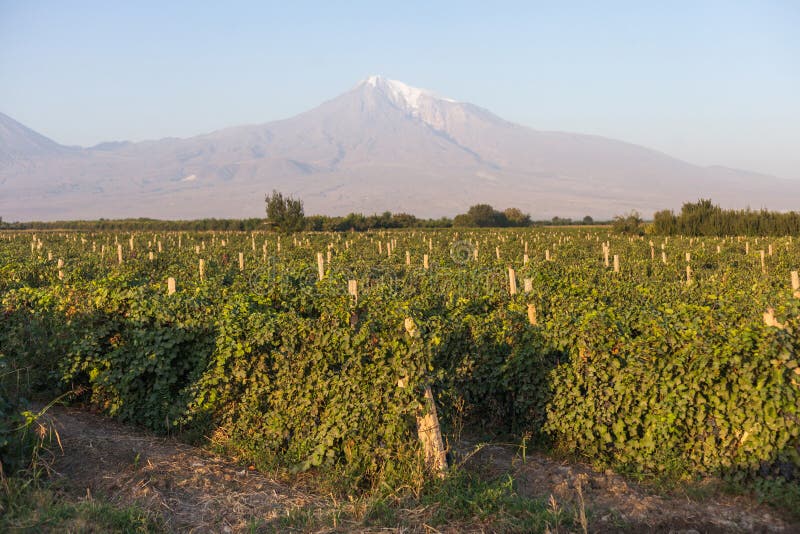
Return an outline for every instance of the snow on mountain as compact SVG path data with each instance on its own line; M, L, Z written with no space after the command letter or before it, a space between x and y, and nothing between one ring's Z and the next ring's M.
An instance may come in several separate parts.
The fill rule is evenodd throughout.
M361 83L365 84L385 92L395 104L404 109L411 111L419 111L421 106L421 100L440 100L445 102L456 103L451 99L438 97L431 91L410 86L402 82L384 78L378 75L372 75Z

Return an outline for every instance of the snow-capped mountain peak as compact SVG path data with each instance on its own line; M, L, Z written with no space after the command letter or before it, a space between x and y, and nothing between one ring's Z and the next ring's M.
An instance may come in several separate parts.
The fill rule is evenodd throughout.
M361 83L364 85L370 86L381 91L397 106L410 112L419 112L422 107L425 100L437 100L454 103L455 100L440 97L431 91L411 86L399 81L386 78L379 75L371 75Z

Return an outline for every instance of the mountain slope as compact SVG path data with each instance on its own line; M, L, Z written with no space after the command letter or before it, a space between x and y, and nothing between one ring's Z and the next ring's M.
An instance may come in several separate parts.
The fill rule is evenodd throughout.
M649 149L596 136L538 131L512 124L475 105L455 101L378 76L371 76L344 94L290 119L258 125L234 127L186 139L171 138L137 143L106 143L87 149L69 149L48 140L12 121L1 137L0 154L13 154L0 162L0 214L6 219L43 219L148 216L165 218L261 216L264 193L275 189L304 198L307 212L326 213L404 211L423 216L452 215L477 202L488 202L499 207L516 206L538 217L591 215L604 217L636 208L646 215L664 207L678 207L682 201L709 196L726 206L765 205L773 209L791 209L791 194L800 195L800 184L742 171L694 166Z
M21 124L7 115L0 113L0 167L9 165L16 161L24 161L32 158L56 156L71 151L68 147L63 146Z

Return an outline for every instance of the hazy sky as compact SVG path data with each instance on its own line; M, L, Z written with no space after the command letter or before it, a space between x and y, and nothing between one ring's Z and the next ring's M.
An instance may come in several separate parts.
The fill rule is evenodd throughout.
M695 163L725 165L800 179L800 1L578 2L392 1L121 2L49 2L0 0L0 110L61 143L87 145L110 140L189 136L232 125L263 122L295 115L343 92L370 74L379 74L487 108L508 120L540 129L593 133L645 145Z

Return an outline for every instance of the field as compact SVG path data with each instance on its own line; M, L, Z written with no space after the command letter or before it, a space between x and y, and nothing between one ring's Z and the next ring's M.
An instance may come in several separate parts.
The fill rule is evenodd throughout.
M0 359L4 418L12 420L20 398L52 399L67 392L74 403L159 434L201 444L263 473L313 482L313 489L340 496L370 496L383 503L410 498L419 506L463 482L474 492L477 483L510 498L493 480L466 483L458 467L466 464L478 443L509 443L522 463L532 451L624 474L631 479L690 484L712 477L775 504L786 518L800 499L800 290L796 272L800 264L800 242L791 238L703 238L617 235L602 228L404 231L282 234L265 232L94 233L24 232L0 234ZM559 530L551 510L507 500L501 512L516 518L488 530ZM19 449L13 437L0 440L7 473ZM580 530L584 522L577 513L563 528ZM461 516L446 514L438 519L445 525ZM402 520L386 511L388 524ZM464 520L483 516L471 509Z

